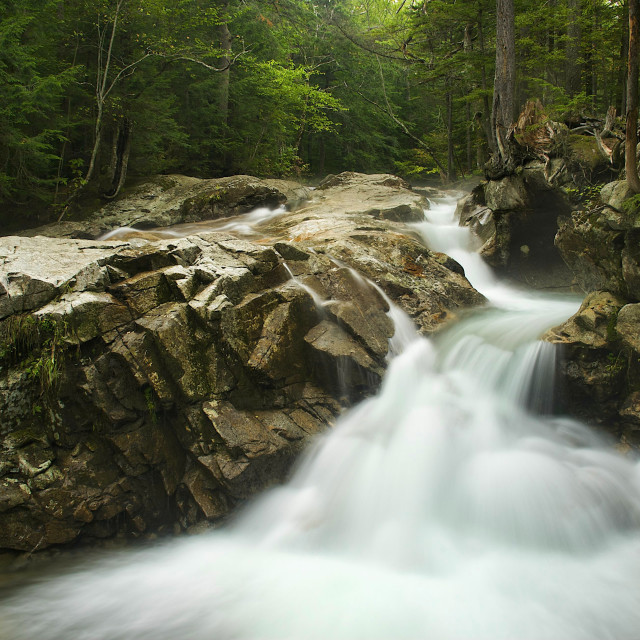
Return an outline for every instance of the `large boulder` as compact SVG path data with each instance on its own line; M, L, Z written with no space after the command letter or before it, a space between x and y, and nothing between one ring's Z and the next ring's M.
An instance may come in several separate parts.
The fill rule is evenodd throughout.
M574 273L578 285L586 292L598 289L608 290L626 298L630 301L640 301L640 215L631 208L625 209L623 203L630 194L624 181L617 181L604 186L601 191L601 204L589 208L576 211L566 218L558 231L555 242L565 261Z
M276 235L288 238L319 255L324 255L336 269L345 265L355 269L372 280L391 298L407 312L424 332L436 331L443 322L454 318L458 309L484 303L484 298L470 286L460 265L446 256L427 250L408 224L416 219L416 214L408 214L404 222L379 214L405 206L407 211L420 209L422 221L428 204L423 195L416 193L400 178L383 174L368 175L346 172L335 176L331 176L304 206L289 214L273 221L266 230ZM326 277L319 273L320 280Z
M179 175L160 176L129 189L119 198L80 220L51 224L26 231L20 235L33 236L39 235L87 239L96 238L116 228L127 227L142 229L171 226L176 224L215 219L249 211L258 207L275 207L286 204L292 208L309 198L310 191L302 185L291 181L271 179L262 179L242 175L211 179L202 179Z
M517 173L481 183L467 197L460 201L457 212L462 224L471 227L482 242L481 253L490 265L503 275L537 288L554 288L571 286L572 277L554 244L554 238L558 229L560 218L569 213L570 209L563 192L549 182L548 168L542 162L529 162Z
M619 212L621 211L625 200L634 195L626 180L619 180L604 184L600 191L600 199L603 204L612 209Z
M465 280L461 267L449 258L426 250L399 216L423 206L422 198L392 176L350 174L315 194L315 201L272 222L258 244L218 231L154 242L93 241L37 237L0 237L0 522L0 548L28 552L74 541L188 529L202 522L216 522L257 491L284 479L297 455L308 440L328 427L344 406L374 391L381 380L394 327L388 313L393 300L411 314L422 331L434 331L464 307L485 301Z
M617 438L636 446L640 445L640 341L637 336L640 325L640 304L627 304L624 298L606 291L594 291L586 297L577 313L565 323L549 331L544 338L549 341L561 345L558 366L560 383L558 387L559 399L563 409L586 422L607 429Z

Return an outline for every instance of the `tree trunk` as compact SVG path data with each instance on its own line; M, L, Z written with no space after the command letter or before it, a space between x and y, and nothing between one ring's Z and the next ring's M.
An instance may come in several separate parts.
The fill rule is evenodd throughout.
M608 137L612 135L615 127L615 121L617 113L616 106L610 105L608 109L606 114L604 127L601 133L602 137Z
M515 23L514 0L497 0L496 5L497 10L496 23L496 64L492 116L492 131L497 152L494 156L494 166L508 167L511 157L507 136L514 119L515 63Z
M98 154L101 145L102 131L103 103L98 100L94 131L94 140L88 168L84 179L86 183L90 182L93 176L97 162Z
M114 138L113 154L111 164L111 189L103 196L110 199L114 198L118 195L125 182L126 178L131 143L132 121L125 117L118 128Z
M483 92L483 97L482 126L490 153L496 153L495 140L493 135L490 117L491 111L488 92L488 86L484 61L485 48L484 43L482 19L482 11L480 7L478 11L477 21L478 31L478 37L480 52L480 56L482 61L481 68L481 85Z
M580 21L581 9L580 0L568 0L567 6L569 15L567 27L566 59L565 74L565 87L570 97L572 97L580 91L580 68L579 64L580 52L580 40L581 36Z
M220 44L223 54L218 61L219 67L224 70L220 72L219 79L219 89L217 105L221 121L225 129L228 123L229 102L230 68L232 39L227 23L222 23L218 28L218 32Z
M546 32L546 39L547 61L545 64L545 77L548 85L554 86L558 86L557 77L557 65L551 65L548 61L554 57L554 52L556 48L556 43L557 33L556 33L555 25ZM542 100L544 104L547 104L549 100L549 89L546 85L543 89L543 95ZM549 0L549 9L551 13L557 11L557 0Z
M591 87L592 109L595 115L598 111L598 107L597 102L599 86L598 83L598 74L595 68L592 68L591 79ZM600 18L598 10L599 6L597 2L594 2L594 11L592 21L592 43L591 45L593 53L595 54L597 50L597 46L595 36L596 31L602 27L599 23ZM595 55L592 54L592 65L594 65L594 61Z
M447 181L454 181L456 177L453 132L453 101L450 86L450 81L447 80L446 106L447 110L447 148L448 152L447 159Z
M219 74L218 98L217 103L219 119L221 126L220 132L223 140L223 147L225 150L222 156L222 171L226 174L229 169L229 158L226 150L227 146L224 142L228 138L229 116L230 65L232 52L232 39L230 31L226 22L224 22L218 26L218 37L223 54L218 60L218 64L219 68L223 69Z
M619 58L620 62L619 75L619 92L617 97L618 113L622 114L626 114L627 82L627 72L626 63L628 59L629 32L628 30L629 24L628 20L623 19L622 22L624 26L622 30L621 39L620 54ZM628 16L628 2L625 0L623 4L623 17Z
M98 27L98 50L96 84L96 115L94 133L94 141L88 169L84 179L86 184L90 182L95 172L99 149L101 144L103 112L106 99L111 88L108 84L110 67L112 59L114 42L121 10L124 0L118 0L114 12L107 52L103 52L104 37L106 37L106 31L102 35Z
M640 179L638 175L636 157L638 110L638 58L639 36L638 11L638 0L629 0L629 46L627 94L626 129L625 156L625 167L627 184L634 193L640 193Z
M468 100L466 102L466 158L467 170L470 174L473 170L473 122L471 114L471 106Z
M473 171L472 130L471 104L467 99L465 103L466 129L466 164L468 173ZM463 47L467 55L471 55L473 50L473 41L472 37L473 25L470 21L465 26Z

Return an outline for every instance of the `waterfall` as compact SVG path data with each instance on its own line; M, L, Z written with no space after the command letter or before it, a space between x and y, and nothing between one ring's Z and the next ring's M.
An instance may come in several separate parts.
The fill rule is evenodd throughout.
M569 640L636 639L640 625L640 466L636 460L618 454L600 435L574 420L550 416L554 348L537 340L545 330L569 317L578 308L576 300L521 291L498 281L472 251L474 243L468 232L453 225L453 199L434 202L425 222L417 225L430 249L445 250L463 265L470 281L486 295L491 305L470 315L435 340L410 339L391 362L379 393L348 412L305 453L288 485L271 490L252 503L225 530L162 544L148 550L117 553L20 591L0 604L0 636L9 640L215 640L262 639Z

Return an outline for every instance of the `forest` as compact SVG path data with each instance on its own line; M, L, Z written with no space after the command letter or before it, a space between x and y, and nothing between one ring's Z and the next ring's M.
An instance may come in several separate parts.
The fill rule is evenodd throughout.
M52 220L64 216L78 197L115 198L127 180L161 173L182 173L203 178L233 175L313 177L346 170L392 172L411 179L451 180L480 172L491 152L491 117L496 55L496 3L492 0L180 0L0 0L0 204L13 221L36 211ZM629 28L627 0L515 0L515 49L508 54L515 67L514 106L516 113L527 99L540 99L550 118L575 127L588 117L602 117L612 105L619 116L625 114Z
M326 640L637 639L640 619L640 192L638 129L639 0L0 0L0 639L5 640Z

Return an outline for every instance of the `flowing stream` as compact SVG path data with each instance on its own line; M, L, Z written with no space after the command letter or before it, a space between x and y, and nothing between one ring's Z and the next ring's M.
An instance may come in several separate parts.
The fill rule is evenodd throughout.
M445 251L463 265L470 280L491 302L434 340L408 339L402 352L392 359L380 393L351 410L305 454L289 484L270 491L247 507L225 530L162 544L147 550L120 552L17 592L0 606L0 637L12 640L233 640L245 639L332 640L459 639L521 640L636 639L640 629L640 465L616 452L595 432L572 420L551 416L555 351L537 338L577 310L578 300L523 292L497 281L473 251L473 239L453 222L454 199L434 202L425 222L415 226L431 248Z
M170 227L158 227L143 229L127 226L114 229L100 236L99 240L134 240L139 239L143 241L179 238L201 233L212 232L228 232L246 239L255 239L261 237L259 226L284 214L287 209L283 206L275 208L261 207L240 215L197 222L176 224Z

